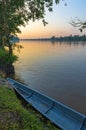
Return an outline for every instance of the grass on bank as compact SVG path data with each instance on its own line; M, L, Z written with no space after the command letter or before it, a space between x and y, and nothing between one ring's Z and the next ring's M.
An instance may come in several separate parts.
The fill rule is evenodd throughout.
M16 95L13 90L10 89L5 87L0 87L0 130L58 130L58 128L56 127L47 120L41 116L42 115L38 113L34 110L28 105L28 110L24 107L22 106L20 101L17 99Z

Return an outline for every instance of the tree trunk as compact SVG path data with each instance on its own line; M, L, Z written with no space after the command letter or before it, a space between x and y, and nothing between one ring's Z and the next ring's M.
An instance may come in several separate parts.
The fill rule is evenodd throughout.
M5 71L6 75L14 74L15 72L14 66L11 64L8 65L0 66L0 68L4 73Z
M8 74L6 75L13 74L15 73L14 68L15 67L11 64L7 65L5 68L5 72Z

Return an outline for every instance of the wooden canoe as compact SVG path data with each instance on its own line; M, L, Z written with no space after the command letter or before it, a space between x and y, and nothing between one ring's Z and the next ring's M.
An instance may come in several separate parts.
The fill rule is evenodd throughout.
M41 93L34 90L25 85L18 82L10 78L7 78L8 81L16 92L27 102L30 104L38 111L44 116L50 120L52 122L63 130L86 130L86 116L76 111L69 107L68 107L61 103L43 94L41 94Z

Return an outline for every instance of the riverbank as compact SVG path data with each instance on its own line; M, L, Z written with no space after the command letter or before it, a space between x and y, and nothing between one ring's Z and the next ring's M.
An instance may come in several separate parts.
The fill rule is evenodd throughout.
M26 105L26 107L22 106L21 102L20 101L17 97L15 93L12 89L8 89L11 88L11 87L7 81L3 78L0 75L0 129L3 130L15 130L13 129L18 130L58 130L58 128L56 127L46 119L42 116L29 105Z
M5 81L5 77L4 79L0 74L0 86L4 86L5 87L13 89L12 88L11 86L6 79Z

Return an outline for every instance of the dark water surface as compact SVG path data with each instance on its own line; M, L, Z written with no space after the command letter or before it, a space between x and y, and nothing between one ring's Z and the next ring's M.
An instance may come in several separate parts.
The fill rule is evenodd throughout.
M19 43L24 47L21 51L19 55L19 61L15 63L16 72L16 76L20 78L26 82L29 86L29 87L41 92L69 106L84 114L86 114L86 42L75 42L69 43L71 42L56 42L56 43L36 41L37 42L28 41L23 42L25 41Z

